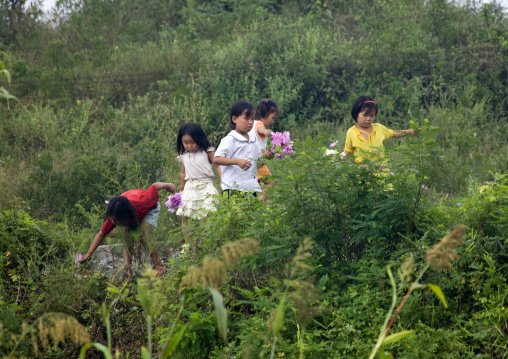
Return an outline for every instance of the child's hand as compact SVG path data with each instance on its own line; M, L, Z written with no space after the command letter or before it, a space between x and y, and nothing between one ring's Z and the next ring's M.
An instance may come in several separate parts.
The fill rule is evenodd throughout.
M267 159L272 159L274 157L274 153L270 151L267 151L265 154Z
M80 263L85 262L89 260L90 260L91 256L91 255L87 253L83 255L82 255L81 259L77 262Z
M237 165L244 170L244 171L249 169L251 166L251 162L248 160L242 159L238 159L237 161Z
M173 193L177 192L176 191L176 188L174 184L172 183L168 183L168 186L167 191Z

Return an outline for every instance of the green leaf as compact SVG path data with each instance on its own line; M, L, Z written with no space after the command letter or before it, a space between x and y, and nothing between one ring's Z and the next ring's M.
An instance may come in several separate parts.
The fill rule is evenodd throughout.
M113 286L109 286L108 285L107 290L110 292L114 294L119 294L121 293L120 289L116 288L118 287Z
M181 340L182 337L188 326L188 324L187 324L178 332L174 335L173 335L169 341L168 345L167 345L162 357L164 359L168 358L168 356L172 354Z
M273 332L274 336L278 336L283 326L284 318L284 304L285 300L284 296L281 300L277 309L277 313L273 324Z
M144 286L140 280L138 279L137 287L138 293L138 299L145 313L146 316L151 315L151 305L149 297L145 287Z
M397 342L398 341L407 337L415 332L415 330L404 330L406 331L401 331L388 336L384 339L382 344L385 345Z
M150 353L148 352L147 348L143 346L142 348L141 346L141 349L142 359L151 359Z
M393 359L393 355L389 352L386 352L383 345L380 349L379 351L380 359Z
M447 308L449 308L448 307L445 296L444 295L442 291L438 285L431 284L427 284L427 288L428 286L436 295L441 301L444 307Z
M0 98L12 99L17 100L17 98L9 93L5 88L1 87L0 88Z
M222 295L215 289L209 286L205 287L211 294L213 299L217 321L219 332L223 340L227 342L227 312L225 308Z
M109 349L104 345L99 343L93 343L93 347L95 347L95 348L103 353L105 359L113 359L113 356Z

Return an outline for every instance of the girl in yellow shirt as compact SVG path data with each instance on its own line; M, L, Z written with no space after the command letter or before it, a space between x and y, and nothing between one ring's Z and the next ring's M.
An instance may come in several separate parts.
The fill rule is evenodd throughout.
M371 97L363 95L355 100L352 108L351 115L356 122L355 126L352 126L347 132L346 140L344 150L345 154L354 154L356 157L356 162L362 162L366 156L373 161L380 160L384 157L383 148L383 142L392 137L403 137L407 134L418 134L412 129L397 131L390 129L378 123L373 123L378 112L378 105Z

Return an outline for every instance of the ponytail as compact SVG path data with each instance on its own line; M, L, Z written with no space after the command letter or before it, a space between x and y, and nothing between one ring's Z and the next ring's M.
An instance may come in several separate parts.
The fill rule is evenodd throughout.
M265 118L272 113L279 113L279 110L277 105L273 100L269 99L265 99L261 100L256 109L255 114L255 120L259 121L263 118Z

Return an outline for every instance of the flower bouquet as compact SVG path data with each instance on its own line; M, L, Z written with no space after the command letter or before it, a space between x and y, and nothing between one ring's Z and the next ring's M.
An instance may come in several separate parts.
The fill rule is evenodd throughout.
M271 144L272 144L270 152L272 152L276 157L280 159L284 159L286 155L291 154L294 152L292 148L292 142L290 139L290 134L287 130L282 133L278 132L272 132L271 137Z
M184 203L183 202L181 195L181 193L175 193L174 195L168 196L168 201L164 203L167 207L169 212L174 213L178 208L183 206Z

